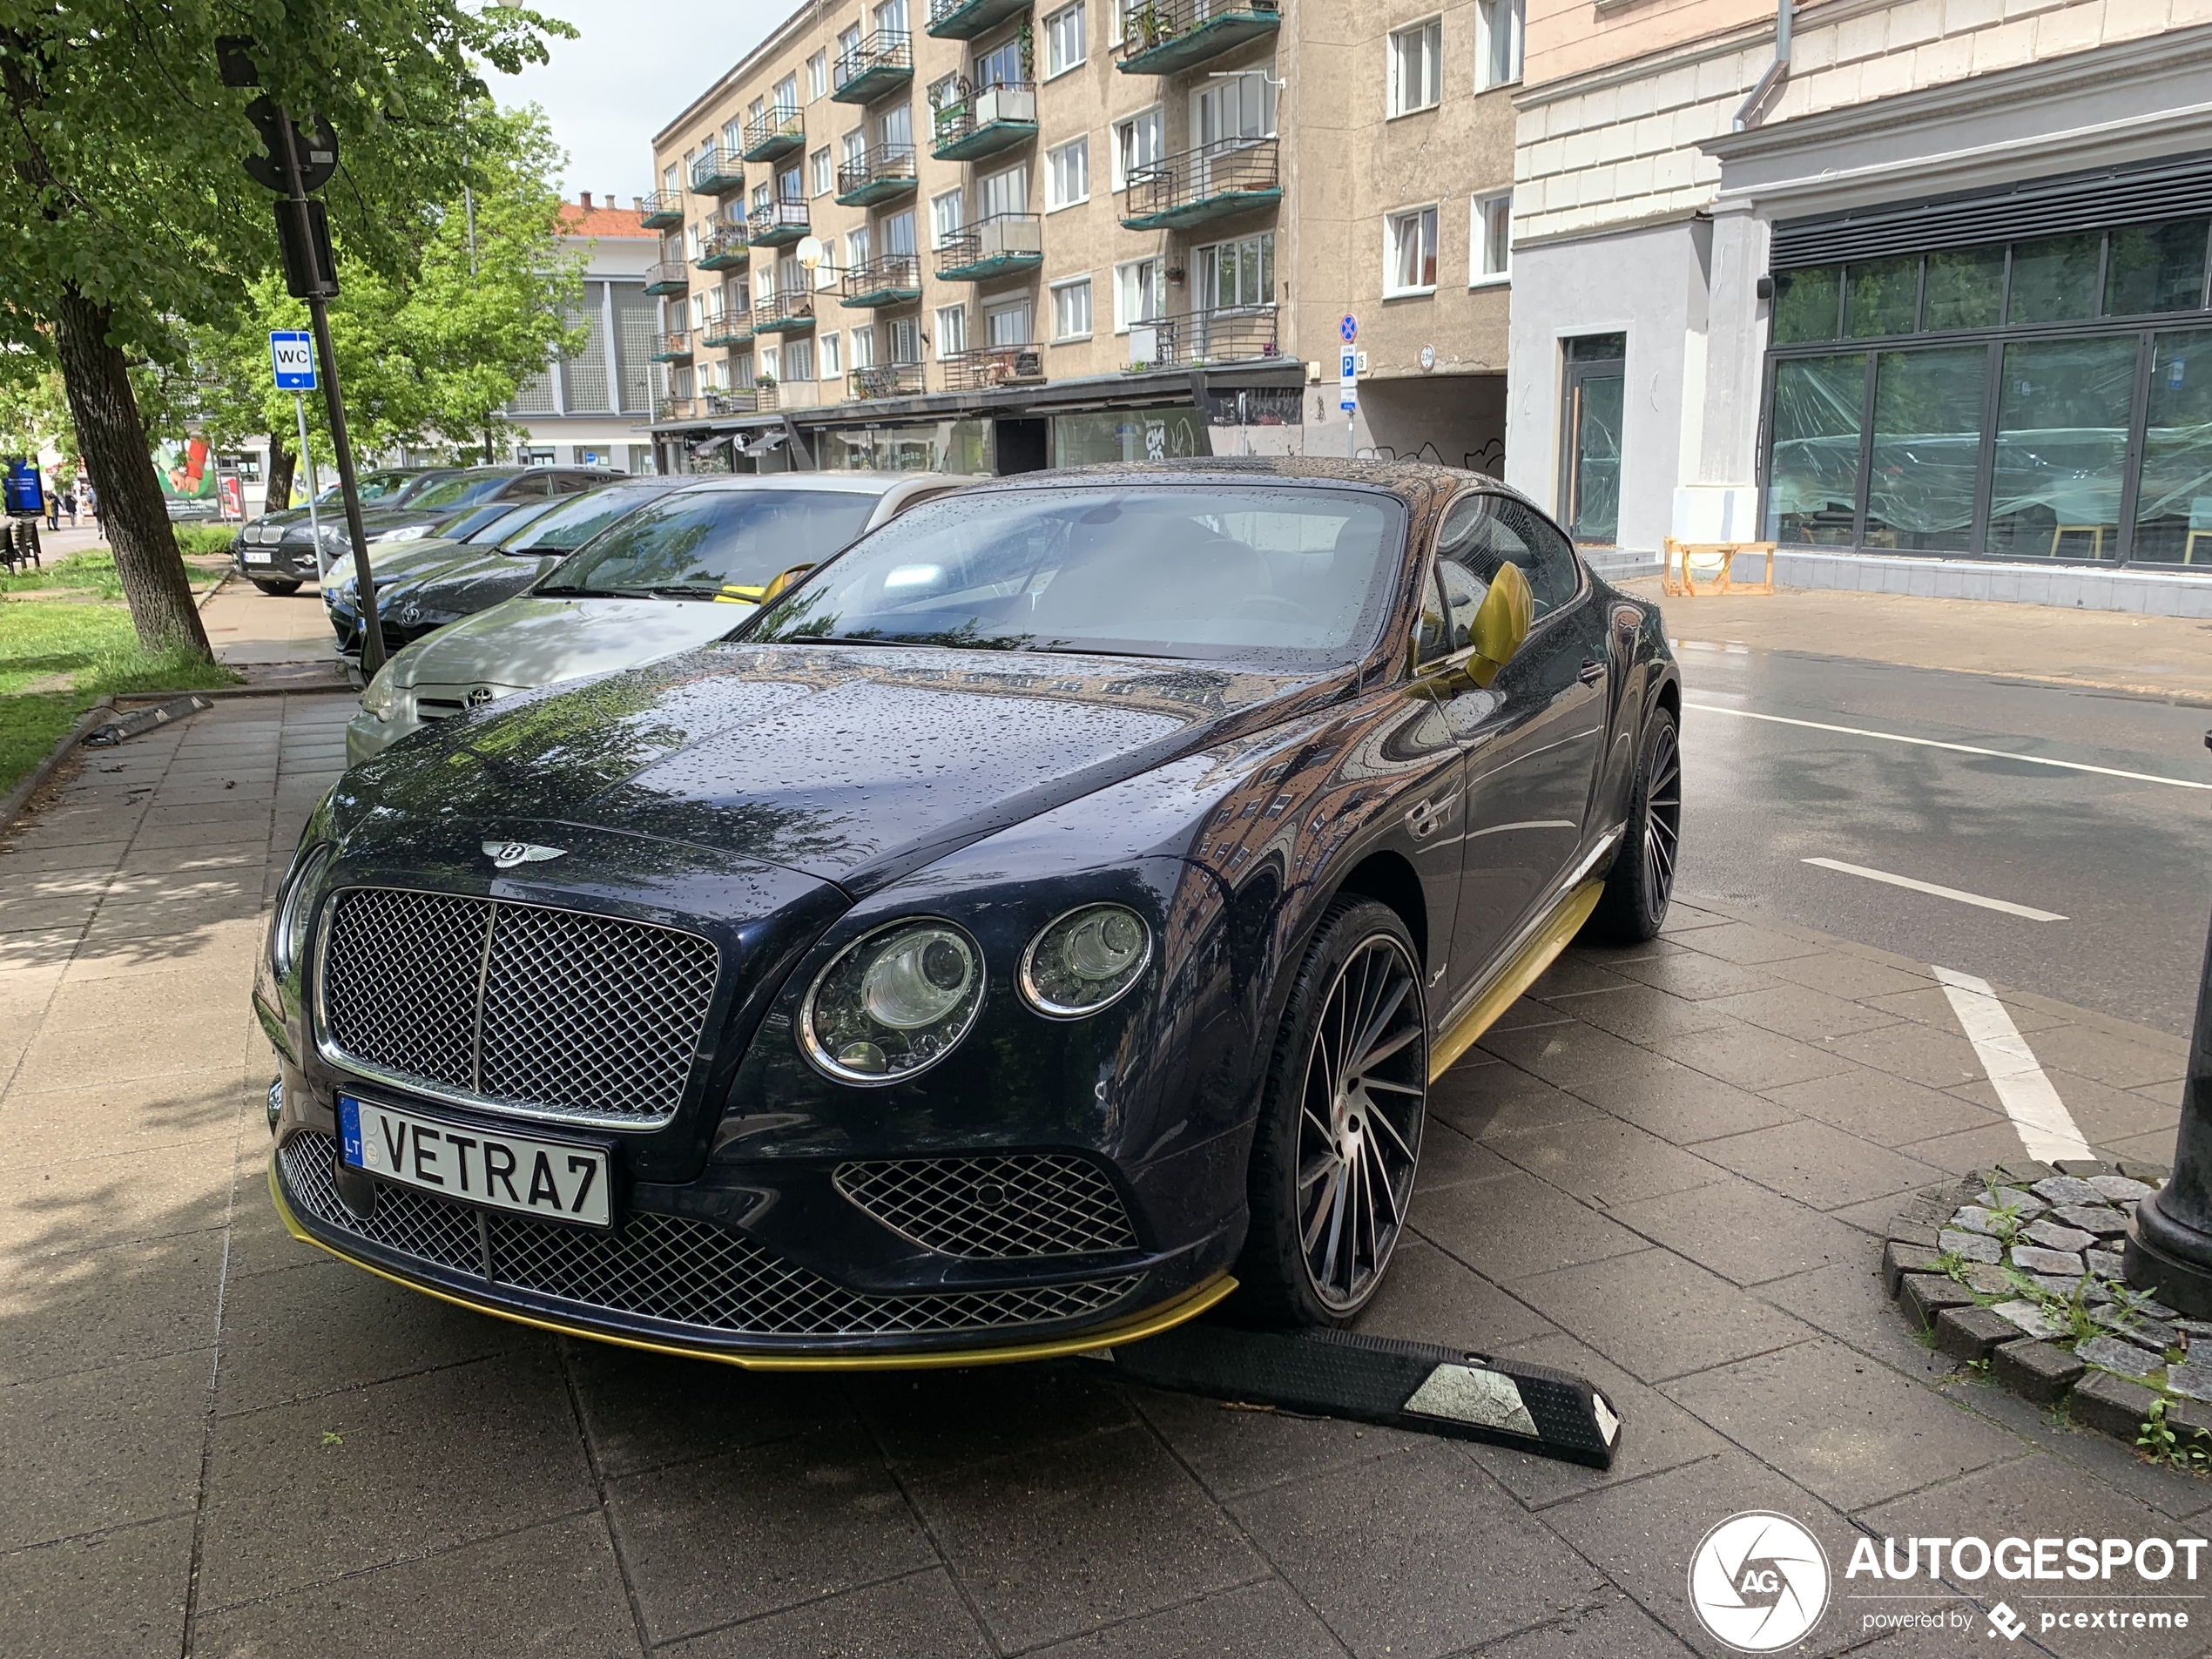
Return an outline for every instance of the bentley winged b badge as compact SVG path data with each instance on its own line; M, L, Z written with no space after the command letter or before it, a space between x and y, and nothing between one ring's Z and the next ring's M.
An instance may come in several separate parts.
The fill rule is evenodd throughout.
M554 860L565 855L566 849L513 841L485 840L481 849L492 859L496 868L507 869L524 863Z

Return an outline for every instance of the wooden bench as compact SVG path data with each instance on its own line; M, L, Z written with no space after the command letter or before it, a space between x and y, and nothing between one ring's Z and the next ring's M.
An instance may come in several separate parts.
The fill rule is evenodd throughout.
M1668 537L1663 543L1662 581L1662 593L1671 597L1696 597L1737 593L1773 594L1775 543L1691 543ZM1732 577L1732 566L1737 556L1747 554L1764 556L1764 577L1757 582L1738 582ZM1718 579L1700 588L1692 576L1691 564L1693 557L1718 558Z

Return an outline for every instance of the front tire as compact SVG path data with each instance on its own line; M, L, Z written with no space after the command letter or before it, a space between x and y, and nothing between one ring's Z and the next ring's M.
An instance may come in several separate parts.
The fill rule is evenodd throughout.
M1641 943L1656 936L1665 920L1674 883L1682 825L1682 768L1676 717L1663 705L1655 705L1647 714L1622 839L1600 900L1580 936L1587 941L1621 945Z
M253 585L265 594L278 597L287 597L299 591L303 584L301 580L291 580L253 578Z
M1301 1327L1345 1325L1364 1309L1379 1289L1400 1238L1418 1166L1427 1089L1426 1019L1417 955L1406 925L1394 911L1372 900L1345 897L1332 902L1305 954L1282 1020L1267 1076L1250 1170L1250 1229L1238 1269L1245 1312L1269 1324Z

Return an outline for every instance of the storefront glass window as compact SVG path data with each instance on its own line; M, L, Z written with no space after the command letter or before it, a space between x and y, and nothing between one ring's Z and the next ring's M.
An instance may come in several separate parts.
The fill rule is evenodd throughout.
M1854 354L1788 360L1777 365L1773 403L1773 437L1768 496L1768 538L1797 544L1851 545L1858 493L1865 366L1865 354Z
M2139 340L2132 334L2060 341L2013 342L2004 348L1987 550L2005 556L2111 560L2117 556L2119 511Z
M2208 221L2202 218L2114 230L2111 234L2106 282L2104 315L2121 316L2195 308L2202 303Z
M1849 266L1847 269L1844 303L1844 336L1861 338L1910 334L1913 331L1919 302L1920 258L1917 255Z
M1834 340L1838 329L1839 270L1831 266L1777 273L1771 316L1771 339L1776 345Z
M1926 258L1925 286L1921 328L1925 331L1986 327L1997 325L2001 317L2006 257L2006 248L2002 246L1933 251Z
M1978 345L1948 349L1882 353L1877 357L1875 407L1864 545L1885 549L1963 552L1971 549L1988 349Z
M1056 415L1053 417L1054 464L1063 467L1091 463L1207 456L1212 453L1210 436L1194 405Z
M2102 236L2094 233L2048 238L2013 244L2010 296L2007 321L2014 325L2080 320L2094 317L2097 311L2097 285Z
M2155 337L2148 393L2148 420L2136 509L2133 560L2168 563L2212 564L2212 331L2166 334Z
M824 470L932 470L966 475L991 472L989 422L980 420L958 420L889 428L824 430L810 435L819 464Z

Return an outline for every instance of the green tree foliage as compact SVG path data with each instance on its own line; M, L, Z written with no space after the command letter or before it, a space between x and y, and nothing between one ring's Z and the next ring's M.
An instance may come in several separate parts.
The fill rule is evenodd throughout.
M568 27L516 6L469 7L455 0L0 0L0 165L10 178L10 211L0 222L0 342L60 363L75 430L98 489L121 579L143 643L207 651L149 459L147 435L128 370L134 361L175 363L184 355L179 327L233 327L276 258L270 198L244 179L239 162L260 144L244 111L253 93L220 85L213 45L219 34L252 37L266 91L294 113L327 118L340 137L341 168L323 193L354 262L405 285L443 228L436 205L459 199L468 168L469 117L484 98L479 64L511 73L544 57L543 37Z

